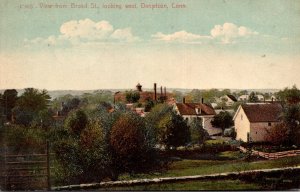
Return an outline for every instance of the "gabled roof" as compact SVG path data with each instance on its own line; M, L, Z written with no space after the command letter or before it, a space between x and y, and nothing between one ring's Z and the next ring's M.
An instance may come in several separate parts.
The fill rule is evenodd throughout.
M176 105L178 109L180 114L183 115L214 115L216 114L214 110L210 105L203 103L176 103ZM196 113L196 108L201 109L201 113L199 114Z
M235 96L228 94L227 95L232 101L237 102L237 100Z
M281 105L277 103L273 104L243 104L241 107L244 111L246 115L250 122L276 122L280 121L280 116L283 109Z

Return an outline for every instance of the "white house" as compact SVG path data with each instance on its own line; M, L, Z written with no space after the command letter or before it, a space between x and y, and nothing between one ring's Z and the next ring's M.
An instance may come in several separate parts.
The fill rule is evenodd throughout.
M240 96L239 96L238 100L241 101L248 101L249 99L249 95L242 95ZM257 97L258 101L263 102L264 100L264 96L259 94L254 95Z
M241 101L248 101L249 97L249 95L242 95L238 97L238 100Z
M226 95L225 95L219 98L218 100L219 102L223 102L224 101L226 106L232 106L236 101L237 103L237 98L236 100L235 96L228 94Z
M211 135L215 135L221 133L222 133L222 129L218 128L214 128L211 124L211 122L216 114L214 110L210 105L203 103L188 103L182 102L184 103L176 103L174 106L175 111L185 119L189 121L189 122L193 120L195 118L200 118L202 121L202 125L205 130L207 130L208 134Z
M259 94L257 95L256 95L258 99L258 101L264 101L264 96Z
M262 103L258 104L257 103L253 104L246 104L240 105L233 118L236 132L237 132L236 140L248 141L252 141L256 142L261 141L265 141L265 137L267 133L267 130L276 125L280 123L280 119L279 118L282 111L282 106L277 103Z

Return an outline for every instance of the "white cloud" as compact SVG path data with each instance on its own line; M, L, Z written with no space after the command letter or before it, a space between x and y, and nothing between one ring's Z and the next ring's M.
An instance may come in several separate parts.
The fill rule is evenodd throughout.
M222 43L226 44L228 43L232 43L237 38L246 37L254 35L258 35L258 32L252 30L243 26L238 27L238 26L232 23L225 23L222 25L215 25L213 29L211 31L211 36L215 39L220 39Z
M224 43L224 44L231 43L235 42L236 39L241 38L246 38L250 36L257 35L259 33L243 26L238 26L232 23L225 23L222 25L215 25L213 29L211 29L210 35L204 35L189 33L185 31L180 31L170 34L166 34L159 32L151 36L155 39L153 40L158 40L168 42L174 42L193 43L201 43L207 41L212 41Z
M65 23L62 24L60 28L60 33L61 31L62 35L68 38L78 37L84 39L95 40L99 39L99 40L108 38L109 36L113 31L113 26L107 21L105 21L95 22L89 19L85 19L85 20L74 21L69 21Z
M104 20L97 22L92 21L92 20L87 18L87 19L75 21L75 20L68 21L62 24L60 28L60 35L56 36L50 36L46 38L40 38L40 37L30 40L25 39L24 41L27 46L31 44L38 45L76 45L84 43L107 42L131 42L140 40L140 38L132 34L131 28L118 29L114 29L114 28L109 22Z
M179 31L172 34L164 34L160 32L157 33L151 36L156 40L157 40L169 42L175 41L180 42L194 42L196 41L201 42L201 40L207 39L211 37L207 36L204 36L191 33L189 33L185 31Z
M121 41L125 41L129 42L136 41L140 40L140 38L133 36L132 31L131 33L131 28L127 28L123 29L118 29L113 32L110 37L114 39L121 40Z

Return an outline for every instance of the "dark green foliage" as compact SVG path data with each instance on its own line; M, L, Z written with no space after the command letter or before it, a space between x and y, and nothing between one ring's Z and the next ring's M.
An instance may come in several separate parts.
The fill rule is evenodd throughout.
M249 102L255 103L256 102L258 102L258 98L254 92L251 92L249 96L249 100L248 98Z
M12 119L12 110L15 106L18 98L17 96L18 92L14 89L7 89L9 90L5 90L2 96L0 101L0 105L3 110L3 112L6 116L6 119L9 121L13 120Z
M299 141L300 133L300 105L298 104L293 104L291 105L286 105L284 108L283 116L282 116L284 124L287 129L288 136L288 140L291 146L293 144L297 145L300 145L300 139Z
M229 89L220 90L216 89L201 90L197 89L193 89L192 91L186 94L186 102L197 102L197 103L201 102L202 98L204 99L204 102L206 102L210 103L215 102L215 97L219 97L218 98L224 95L229 94L231 93ZM180 101L177 102L181 102L181 99Z
M85 128L88 122L88 120L87 116L84 111L80 110L76 110L69 114L69 115L65 121L65 125L68 129L72 130L70 131L76 135L80 135L81 131Z
M126 91L125 95L126 93L126 101L129 103L135 103L140 99L140 95L139 92L135 91Z
M79 98L74 98L72 99L68 102L66 104L70 111L71 110L78 108L79 105L81 101Z
M170 112L164 115L160 120L158 126L158 134L159 142L164 145L165 145L168 150L171 147L175 147L182 146L186 145L190 140L190 136L189 127L187 126L187 122L179 115L177 115L174 111L170 111Z
M183 120L181 116L176 114L173 110L173 108L166 104L157 104L156 106L152 108L151 112L145 117L146 125L150 129L155 131L156 140L161 144L166 146L167 148L181 146L187 144L190 140L190 136L189 127L187 126L187 122Z
M35 115L35 113L34 112L30 110L25 110L27 109L17 106L15 107L14 107L13 111L15 122L15 123L20 125L29 126L33 119Z
M71 130L61 129L56 130L51 132L51 137L54 141L53 146L57 159L60 165L60 169L55 174L60 176L63 182L70 184L75 184L89 182L98 182L105 178L111 176L109 175L110 163L111 165L110 157L107 146L105 142L103 130L99 121L93 121L89 122L81 132L79 136L71 133Z
M154 101L150 98L146 98L145 107L145 112L149 112L154 106Z
M45 151L45 141L46 135L45 130L38 126L32 127L34 126L26 127L25 127L21 125L8 125L3 127L3 131L1 136L4 140L3 143L5 143L8 148L7 154L8 153L12 154L25 153L33 153L31 152L40 153L44 153Z
M201 144L205 142L209 137L209 135L205 129L203 129L201 119L195 118L196 119L192 119L192 120L188 125L190 129L191 139L191 143L194 144Z
M48 107L49 102L50 98L47 91L45 90L40 91L37 89L31 88L27 88L23 94L21 95L16 104L16 106L13 110L13 113L15 117L15 123L20 124L27 126L31 123L33 119L39 116L40 111L46 110Z
M47 91L45 90L39 91L38 89L30 88L26 88L25 91L20 97L17 102L17 106L18 106L26 110L36 112L47 108L49 103L50 98L51 99Z
M218 127L222 129L224 132L225 128L229 128L229 127L233 126L233 122L232 118L233 118L231 114L229 112L225 111L226 112L222 111L219 114L215 115L214 119L211 122L211 123L214 127Z
M290 88L286 87L285 89L280 91L276 93L277 98L281 101L287 102L287 103L291 104L295 104L300 102L300 91L296 86L295 84L292 88Z

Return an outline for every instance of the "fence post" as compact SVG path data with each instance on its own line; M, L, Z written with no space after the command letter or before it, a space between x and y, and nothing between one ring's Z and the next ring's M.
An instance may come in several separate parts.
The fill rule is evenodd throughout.
M4 168L3 172L4 180L4 190L7 190L7 152L6 143L4 146Z
M47 190L49 191L51 190L50 175L50 162L49 147L49 142L47 138L46 145L46 153L47 161L46 159L47 165Z

